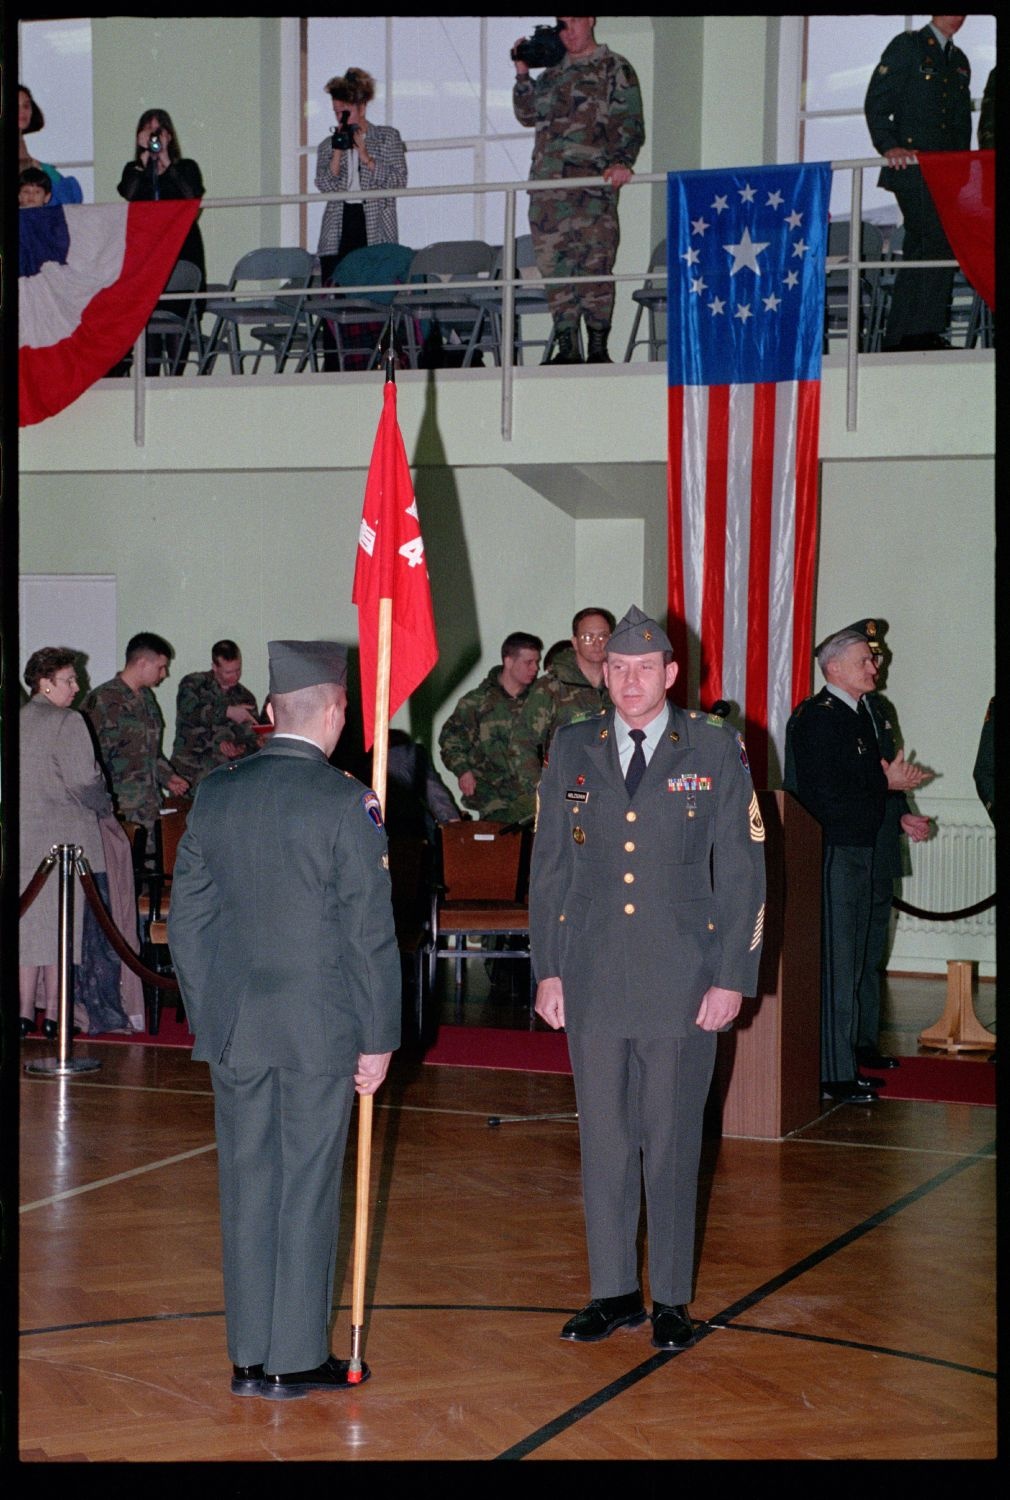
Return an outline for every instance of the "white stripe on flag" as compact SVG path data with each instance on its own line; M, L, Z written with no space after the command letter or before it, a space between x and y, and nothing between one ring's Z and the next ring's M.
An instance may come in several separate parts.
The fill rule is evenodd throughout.
M122 272L126 243L126 227L129 204L72 205L63 209L70 238L66 264L47 261L36 275L19 278L19 346L34 348L49 347L72 335L79 325L84 310L98 292L114 284Z
M726 523L725 597L723 614L722 697L739 705L742 714L746 701L747 642L750 627L748 589L752 463L754 443L754 385L731 385L729 397L730 407Z
M777 385L775 434L774 497L772 514L768 705L769 742L776 748L780 772L784 766L785 725L792 710L792 652L793 632L796 491L796 430L799 390L797 382L782 382Z

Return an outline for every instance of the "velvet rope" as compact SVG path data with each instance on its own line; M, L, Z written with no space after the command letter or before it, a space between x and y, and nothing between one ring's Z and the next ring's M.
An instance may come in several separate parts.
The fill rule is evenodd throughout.
M54 849L42 861L19 898L19 919L26 913L40 892L56 863L57 856Z
M951 912L938 912L926 911L910 905L897 898L893 898L892 905L895 909L908 915L920 919L938 921L954 921L971 917L980 914L996 904L996 892L991 896L971 906Z
M110 917L102 901L86 861L81 857L76 862L76 870L86 897L99 923L117 955L145 983L163 990L178 991L177 980L156 973L145 966L132 951Z

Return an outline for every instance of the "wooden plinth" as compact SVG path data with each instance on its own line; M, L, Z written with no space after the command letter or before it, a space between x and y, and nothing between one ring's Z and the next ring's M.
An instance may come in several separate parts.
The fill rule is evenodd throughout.
M974 1011L973 996L974 960L949 960L947 966L947 994L945 1008L942 1015L936 1023L919 1034L918 1041L921 1046L950 1052L965 1051L996 1051L996 1040L992 1033L980 1023Z
M757 998L746 999L733 1030L720 1037L714 1090L721 1102L723 1134L777 1140L822 1114L819 1080L821 831L818 824L788 792L760 792L758 796L765 831L767 890L763 951Z

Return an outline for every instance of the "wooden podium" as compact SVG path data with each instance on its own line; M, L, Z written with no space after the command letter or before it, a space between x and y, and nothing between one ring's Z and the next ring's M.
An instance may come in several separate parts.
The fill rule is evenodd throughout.
M767 892L762 959L757 998L745 998L733 1030L720 1036L712 1095L721 1103L723 1135L779 1139L821 1115L819 1042L820 1024L821 827L789 793L779 791L757 793L765 830Z

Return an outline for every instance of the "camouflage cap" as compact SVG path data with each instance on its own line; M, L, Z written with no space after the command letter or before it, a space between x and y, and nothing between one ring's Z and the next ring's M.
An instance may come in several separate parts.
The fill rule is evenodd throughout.
M617 624L607 643L607 654L642 655L654 652L667 652L673 649L670 640L657 621L646 615L633 604Z
M274 640L268 642L269 670L269 689L271 694L285 694L325 683L346 686L347 674L347 646L331 641Z

